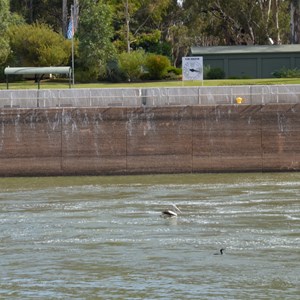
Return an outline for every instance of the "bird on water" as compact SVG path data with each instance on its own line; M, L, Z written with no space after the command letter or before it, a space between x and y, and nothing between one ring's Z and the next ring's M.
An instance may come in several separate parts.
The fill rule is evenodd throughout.
M178 216L178 213L181 213L181 210L174 204L171 206L175 209L173 210L166 210L162 211L161 216L164 218L173 218Z
M218 253L214 253L214 255L223 255L223 253L225 249L223 248L221 248Z

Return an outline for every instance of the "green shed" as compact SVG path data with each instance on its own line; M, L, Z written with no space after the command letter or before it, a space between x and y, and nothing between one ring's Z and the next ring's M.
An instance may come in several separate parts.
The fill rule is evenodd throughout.
M283 68L289 69L300 68L300 44L294 44L290 45L267 45L225 46L203 47L191 47L191 56L202 56L204 67L210 66L212 68L221 68L225 73L226 78L269 78L273 77L273 73Z

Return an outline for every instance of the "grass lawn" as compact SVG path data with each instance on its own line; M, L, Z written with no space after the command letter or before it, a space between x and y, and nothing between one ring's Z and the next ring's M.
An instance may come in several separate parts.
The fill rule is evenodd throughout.
M109 83L105 82L91 83L77 83L71 88L115 88L144 87L173 87L204 86L213 86L248 85L273 85L296 84L300 84L300 78L271 78L267 79L236 79L216 80L192 81L157 81L145 82L123 83ZM69 80L45 80L41 81L40 85L40 89L65 89L69 88ZM9 85L9 89L37 89L38 85L32 80L26 80L28 81L10 82ZM6 82L0 82L0 90L6 89Z

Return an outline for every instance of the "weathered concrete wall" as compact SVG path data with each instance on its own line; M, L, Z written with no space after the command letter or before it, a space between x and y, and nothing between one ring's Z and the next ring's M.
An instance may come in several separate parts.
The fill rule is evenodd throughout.
M0 176L18 176L124 174L171 173L257 171L300 171L300 104L235 105L226 105L145 107L100 107L76 108L72 107L40 108L0 108Z
M106 88L96 89L70 89L48 90L4 90L0 91L0 108L17 107L24 108L76 107L135 107L139 106L146 107L189 105L222 105L235 104L237 97L243 97L243 104L254 105L261 104L284 103L299 103L300 97L300 85L274 85L270 86L264 85L255 85L251 86L217 86L209 87L205 86L191 87L146 88L116 88L112 89Z

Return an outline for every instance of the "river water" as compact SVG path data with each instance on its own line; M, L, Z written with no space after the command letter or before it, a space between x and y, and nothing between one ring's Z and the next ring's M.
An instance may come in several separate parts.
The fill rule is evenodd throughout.
M0 299L294 299L300 299L300 173L295 173L215 174L93 177L0 178ZM175 203L183 212L175 219L162 219L159 212ZM213 255L221 248L225 248L224 255Z

